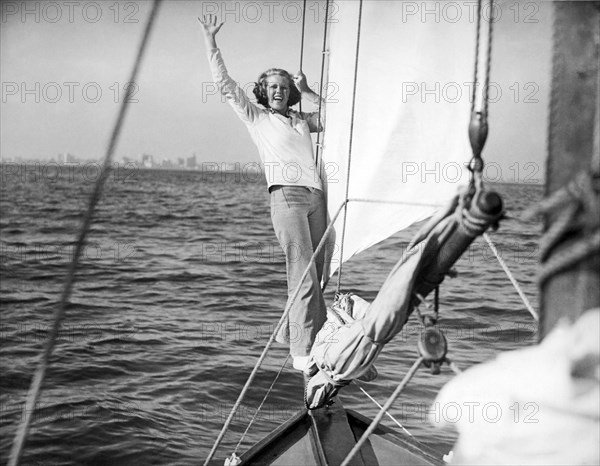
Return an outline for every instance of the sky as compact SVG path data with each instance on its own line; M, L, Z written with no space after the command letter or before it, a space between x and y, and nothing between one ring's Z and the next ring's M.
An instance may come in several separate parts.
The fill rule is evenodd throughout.
M3 1L0 28L0 76L2 83L2 99L0 111L0 154L5 159L51 158L64 151L82 158L99 158L103 156L151 3L145 1L82 1ZM196 154L199 162L245 162L258 160L256 149L243 125L215 90L207 62L204 42L197 16L207 13L216 14L226 21L217 38L231 76L243 85L251 85L263 70L274 66L297 72L300 60L302 0L264 1L199 1L165 0L160 10L136 86L135 102L131 106L117 150L117 160L123 156L138 158L144 153L172 160ZM496 94L490 106L490 132L485 155L490 164L489 179L500 170L504 181L543 181L545 171L547 111L550 80L551 34L551 6L549 2L512 0L497 2L500 17L495 25L492 77ZM311 85L319 80L325 1L307 0L303 69ZM456 14L466 15L475 7L472 0L452 2L408 1L400 22L413 21L429 22L452 21ZM474 48L467 50L455 50L457 54L474 55Z

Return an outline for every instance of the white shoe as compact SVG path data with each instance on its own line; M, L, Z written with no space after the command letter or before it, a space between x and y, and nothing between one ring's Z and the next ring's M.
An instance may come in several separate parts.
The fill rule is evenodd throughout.
M294 369L301 371L305 370L309 362L310 358L310 356L293 356L293 365Z

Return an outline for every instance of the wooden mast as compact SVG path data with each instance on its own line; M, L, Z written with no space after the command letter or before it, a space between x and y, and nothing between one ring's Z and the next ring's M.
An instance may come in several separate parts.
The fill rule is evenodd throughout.
M546 195L548 197L568 184L575 176L583 171L589 173L596 171L594 195L598 203L600 180L598 176L599 152L600 100L599 96L600 2L558 1L554 4L554 48L552 74L551 104L549 121ZM596 248L587 258L547 279L541 286L540 339L544 337L564 315L574 321L583 311L600 306L600 252ZM569 246L586 234L583 229L565 234L557 245L551 249L548 259L564 254ZM560 214L560 211L547 214L545 231L547 231ZM587 212L588 216L597 214Z

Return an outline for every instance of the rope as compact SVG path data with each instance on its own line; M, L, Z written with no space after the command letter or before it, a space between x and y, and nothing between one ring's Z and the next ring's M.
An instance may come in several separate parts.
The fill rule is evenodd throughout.
M540 240L540 259L542 262L546 260L554 246L561 240L568 231L572 229L574 224L576 224L576 218L580 206L576 203L570 203L563 208L544 234ZM556 211L554 207L550 209Z
M485 84L483 90L482 89L483 111L484 115L488 116L488 107L489 101L488 97L491 65L492 41L493 33L494 13L493 6L494 0L490 0L490 18L488 22L488 39L486 57L486 67ZM477 15L476 38L475 61L473 83L473 88L471 106L471 113L475 112L475 107L477 91L479 60L479 55L481 36L481 19L482 1L478 1Z
M411 202L391 200L370 199L366 198L350 198L346 200L348 203L353 202L374 203L381 204L400 205L404 205L414 207L430 207L439 208L444 205L437 203L429 203Z
M362 15L363 0L360 0L359 7L356 43L355 62L353 82L353 91L352 98L351 117L349 135L349 145L348 152L347 173L345 199L347 200L349 195L350 170L351 166L354 121L358 68ZM337 292L340 292L341 283L343 260L344 243L346 227L347 213L347 202L346 202L344 210L343 224L340 249L340 264L338 269L337 286Z
M225 435L232 421L235 414L246 394L275 339L275 337L279 331L288 315L299 294L300 289L316 259L326 242L326 238L331 231L336 220L342 210L347 202L343 202L330 222L321 239L294 291L290 298L282 315L245 384L241 391L212 448L203 465L208 466L208 465Z
M305 22L306 4L306 0L304 0L303 3L302 23L301 30L301 38L300 59L300 70L302 70L303 62L304 47L305 35Z
M305 26L306 4L306 0L303 1L302 17L301 36L300 57L300 61L299 66L301 72L303 68L304 40L305 42ZM299 104L299 108L300 114L302 111L302 99L300 99Z
M596 178L600 177L600 111L597 106L594 119L593 151L592 156L592 172ZM600 97L600 72L595 73L597 77L596 86L596 94L598 100Z
M473 238L478 236L484 234L490 225L495 225L504 215L503 211L493 214L489 214L483 211L479 206L478 200L483 191L482 186L477 186L472 197L469 191L460 195L458 202L458 206L455 210L455 217L464 233Z
M490 18L488 24L488 42L486 62L485 92L485 96L483 104L484 105L483 109L486 120L489 115L488 106L489 108L489 88L491 65L492 43L493 35L494 11L494 0L490 0Z
M567 184L540 203L533 213L542 213L547 214L559 212L560 214L551 227L543 236L540 241L541 256L542 260L546 259L552 249L562 238L567 231L582 227L587 230L595 230L599 228L600 222L598 215L599 207L593 181L589 173L583 171L578 174Z
M446 359L445 363L446 362L451 370L453 371L455 375L458 375L462 373L462 370L452 361L447 358Z
M552 81L556 83L564 79L566 68L567 60L564 59L559 51L566 38L566 29L559 21L559 6L553 8L552 21L552 56L551 61L552 65L551 76ZM547 141L546 154L552 154L555 147L559 147L559 131L556 130L559 124L559 119L562 115L561 109L564 108L565 98L565 93L561 92L558 85L552 85L550 91L550 97L547 110L548 112ZM552 157L548 157L546 169L547 173L551 173L556 169L554 166L555 162Z
M328 22L329 0L326 1L325 14L324 29L322 51L321 65L319 87L320 92L319 93L318 116L318 128L316 142L316 150L315 161L317 169L319 169L320 163L320 152L322 148L321 141L322 102L323 86L325 62L327 42Z
M475 62L474 71L473 84L473 88L471 106L471 115L475 110L475 104L477 92L476 89L476 85L478 81L477 77L479 58L480 33L481 13L481 0L479 0L478 3L477 13L476 36Z
M559 252L555 253L550 259L543 264L539 277L540 283L543 283L549 278L564 270L573 266L594 254L597 255L600 248L600 231L596 231L592 236L580 239Z
M290 355L289 352L287 356L274 379L257 409L240 439L234 450L233 455L237 452L242 442L259 413L267 398L271 392L275 384L282 372L288 360L289 360Z
M414 292L414 295L427 310L433 311L433 314L431 315L424 316L421 311L419 305L415 305L414 309L419 321L424 328L428 327L428 322L431 323L431 322L436 323L439 317L439 304L436 296L434 306L427 302L424 296L418 292ZM434 289L438 290L439 286Z
M496 247L489 235L487 233L483 233L483 236L496 258L497 258L498 262L508 277L517 292L522 300L525 306L530 313L536 321L539 321L539 316L537 312L536 312L517 281L504 261L498 252Z
M397 425L408 435L413 438L415 437L398 421L386 410L385 413L393 422ZM380 410L384 408L368 393L360 386L356 380L354 382L361 391L362 391Z
M428 309L431 310L432 308L431 304L426 301L425 297L421 294L417 292L415 292L415 295L421 303L422 304Z
M551 226L544 234L540 240L540 257L543 265L539 275L539 283L543 283L550 277L597 253L600 248L600 222L598 214L600 209L594 187L594 166L591 166L591 174L586 171L581 172L577 175L566 185L538 204L539 205L524 214L528 219L537 214L557 214ZM558 251L551 255L554 248L566 235L574 231L588 233L583 237L573 239Z
M16 432L8 464L10 466L16 466L19 462L35 408L45 376L49 361L54 348L61 324L64 318L67 304L71 294L79 261L91 224L97 203L101 197L104 185L109 173L114 150L118 140L128 107L128 103L134 90L133 86L128 86L115 123L106 152L101 173L90 199L77 240L74 255L69 267L65 283L59 304L54 314L54 320L44 349L30 385L23 411L21 421ZM135 83L147 43L157 15L160 0L155 0L152 7L138 50L137 56L128 82Z
M489 2L491 13L488 23L488 31L484 83L481 92L481 102L476 104L478 92L479 57L481 38L481 15L482 0L478 0L478 6L476 36L476 45L472 96L471 105L471 114L469 126L469 137L473 155L467 167L471 173L471 180L469 186L469 191L474 191L475 185L482 183L482 173L484 164L481 154L487 138L488 130L489 89L493 35L493 24L494 20L493 7L493 0Z
M377 415L341 464L341 466L347 466L378 425L386 411L388 411L391 406L412 378L424 360L423 357L419 357L411 367L406 375L390 397L388 399Z

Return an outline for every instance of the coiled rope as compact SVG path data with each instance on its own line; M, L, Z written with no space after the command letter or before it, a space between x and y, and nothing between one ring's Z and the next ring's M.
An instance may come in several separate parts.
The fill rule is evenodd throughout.
M556 219L540 240L540 256L542 268L538 277L541 285L552 276L573 266L593 254L597 254L600 247L600 209L593 183L592 175L586 172L581 172L569 183L539 204L536 208L531 210L528 214L558 214ZM571 231L584 231L589 234L573 240L561 249L550 255L554 248Z
M55 311L53 321L44 350L41 356L29 388L20 423L16 432L10 455L8 466L15 466L19 463L23 448L47 369L65 313L68 302L72 291L79 262L91 224L97 204L102 195L104 185L109 173L114 151L118 141L130 99L135 89L131 84L126 90L109 142L104 159L102 170L93 190L77 239L74 255L69 267L65 283L59 304ZM144 54L157 14L161 0L154 0L150 14L148 18L134 64L128 82L135 83Z

